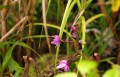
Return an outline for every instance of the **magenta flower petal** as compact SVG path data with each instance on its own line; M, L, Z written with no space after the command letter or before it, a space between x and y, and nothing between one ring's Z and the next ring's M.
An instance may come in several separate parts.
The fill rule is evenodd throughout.
M61 63L63 64L61 64L56 67L58 69L63 68L67 65L65 64Z
M60 63L67 63L67 60L61 60Z
M75 26L73 26L75 25L71 26L71 30L74 31L76 31L77 30Z
M52 42L50 43L55 45L56 45L56 46L60 44L60 37L57 35L56 35L52 38L54 38Z
M59 63L59 64L56 68L60 69L58 68L64 68L66 66L67 62L67 60L61 60Z
M65 73L66 72L70 69L69 68L67 65L64 69Z
M67 60L62 60L58 63L60 64L55 68L60 69L61 69L65 71L66 73L69 69L69 66L67 62Z

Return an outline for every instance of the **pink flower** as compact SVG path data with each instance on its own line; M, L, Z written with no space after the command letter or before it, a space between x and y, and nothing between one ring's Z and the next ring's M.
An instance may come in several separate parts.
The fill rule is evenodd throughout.
M77 30L75 26L73 26L75 25L71 26L71 30L74 31L76 31Z
M94 52L92 56L91 57L92 60L99 60L100 58L97 52Z
M69 64L67 62L69 61L65 60L61 60L59 63L59 65L55 68L63 70L66 72L69 70Z
M50 43L55 45L56 45L56 46L60 44L60 37L57 35L56 35L52 38L54 38L52 42Z
M73 32L72 35L73 38L79 38L77 33Z

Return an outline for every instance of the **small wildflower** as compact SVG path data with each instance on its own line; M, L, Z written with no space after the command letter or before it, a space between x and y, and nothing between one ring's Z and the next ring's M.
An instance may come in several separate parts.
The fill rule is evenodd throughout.
M76 31L77 30L75 26L71 26L71 30L74 31Z
M55 45L56 45L56 46L60 44L60 37L57 35L56 35L52 38L54 38L52 42L50 43Z
M79 36L77 34L73 32L72 35L73 38L77 38Z
M99 60L100 58L97 52L94 52L92 56L91 57L92 60Z
M55 68L63 70L66 72L69 70L69 65L67 60L62 60L58 63L60 64Z

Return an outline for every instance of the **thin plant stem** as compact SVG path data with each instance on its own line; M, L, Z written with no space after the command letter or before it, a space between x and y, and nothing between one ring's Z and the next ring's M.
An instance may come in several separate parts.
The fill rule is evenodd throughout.
M6 35L7 29L7 17L9 9L7 8L3 8L1 12L1 26L0 24L1 28L1 36L4 37L5 33ZM9 5L10 1L11 0L5 0L3 4L5 6ZM4 47L2 48L5 53L7 48L5 47ZM6 41L6 40L7 39L3 40Z
M43 12L42 10L43 16L43 18L44 28L46 36L48 36L48 32L47 29L48 31L46 24L47 23L46 18L46 12L45 8L46 10L45 4L45 0L42 0L42 8ZM50 41L48 37L46 37L47 42L50 54L51 53L52 53Z
M31 55L31 51L28 47L26 50L27 59L25 63L25 68L24 75L25 77L29 77L29 62L30 64L29 60L30 55L31 57L30 53ZM28 24L29 28L28 26L28 35L31 36L32 34L32 24L31 19L32 21L31 17L29 17ZM27 5L27 1L26 4L26 8L25 6L26 9L25 14L27 17L30 10L30 6L32 5L32 0L29 0ZM31 48L32 43L31 38L27 39L27 43Z
M80 17L82 18L82 41L85 42L86 31L85 18L84 17ZM84 44L82 44L82 51L84 48Z
M16 29L20 26L22 26L20 24L26 21L26 19L27 21L29 17L27 16L24 17L11 29L0 39L0 42L2 42L15 31L16 31Z
M52 27L52 28L60 30L60 27L56 25L48 24L45 25L48 27ZM67 30L63 29L63 33L64 31L69 37L73 37L72 36ZM37 25L42 26L45 24L41 23L35 23L32 25Z

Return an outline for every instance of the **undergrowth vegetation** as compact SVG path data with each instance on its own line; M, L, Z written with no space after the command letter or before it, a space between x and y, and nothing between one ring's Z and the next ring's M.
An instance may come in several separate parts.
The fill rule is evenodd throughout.
M120 77L120 33L119 35L120 29L120 0L0 0L0 77Z

